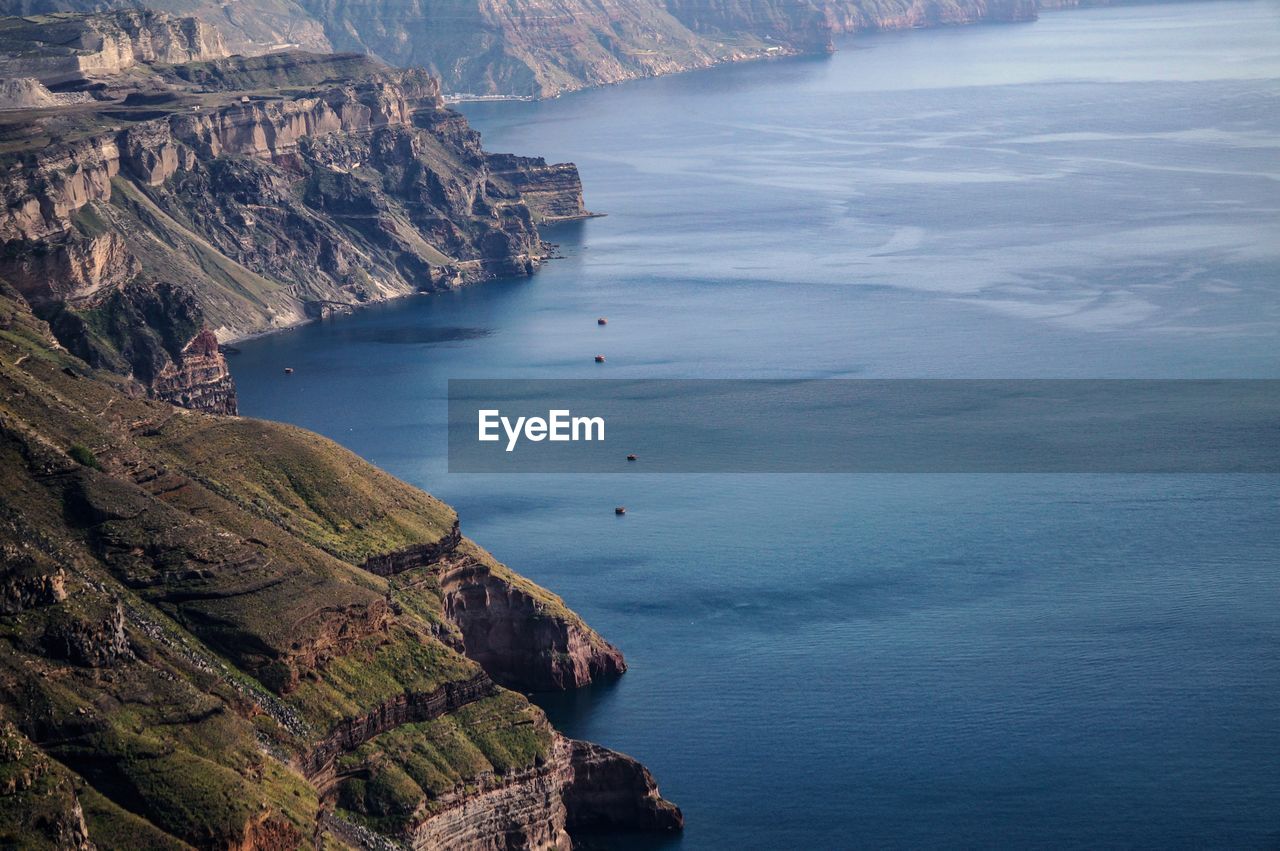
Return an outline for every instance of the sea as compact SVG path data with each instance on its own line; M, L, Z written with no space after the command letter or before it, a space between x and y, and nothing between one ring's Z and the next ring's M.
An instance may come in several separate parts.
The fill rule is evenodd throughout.
M387 303L242 343L231 361L243 414L310 427L457 507L464 531L520 573L553 590L626 654L630 669L622 678L572 693L534 696L561 730L640 758L687 817L679 838L605 837L592 847L661 849L1014 848L1280 848L1280 476L1256 474L643 474L522 474L450 474L446 446L446 380L463 378L1280 378L1280 1L1218 0L1045 12L1037 22L858 35L841 40L834 55L751 63L600 88L545 101L463 104L487 148L577 163L594 218L545 229L557 253L536 275Z

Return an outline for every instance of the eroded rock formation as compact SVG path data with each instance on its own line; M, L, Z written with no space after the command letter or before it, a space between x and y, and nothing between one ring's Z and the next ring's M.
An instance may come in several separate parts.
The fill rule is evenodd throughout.
M661 797L651 774L643 765L631 758L595 744L576 740L571 743L570 763L572 775L564 793L570 831L647 830L667 832L683 828L683 815L679 809Z
M545 97L580 88L706 67L721 63L831 50L833 34L866 30L1034 19L1040 4L1035 0L717 0L632 0L626 3L601 4L578 0L553 3L537 0L490 4L470 0L444 5L423 0L256 0L230 6L207 0L153 0L151 5L197 16L223 30L227 43L238 53L263 55L285 46L358 51L400 66L424 66L443 78L446 90L453 93ZM128 0L0 0L0 9L10 13L54 10L83 11ZM1046 7L1077 4L1043 0Z
M130 392L130 383L62 348L17 291L0 282L0 662L0 709L15 725L0 728L0 843L74 848L111 847L270 849L335 847L471 849L568 847L574 834L609 828L672 830L680 825L679 811L661 799L647 771L623 755L563 738L528 699L493 682L504 667L492 647L484 665L462 652L484 589L490 631L544 645L523 650L517 666L567 685L580 681L554 659L566 633L591 646L583 657L622 658L553 595L512 573L459 534L454 511L314 434L279 424L181 410ZM451 622L446 597L467 598L467 618ZM386 577L360 566L389 565Z
M0 273L50 324L62 344L94 366L129 376L158 398L216 413L235 413L234 386L216 344L393 297L459 286L491 277L532 274L546 253L535 224L585 215L581 185L573 165L485 152L461 115L444 107L438 81L421 71L392 71L364 57L291 54L166 66L140 78L125 76L97 94L101 107L54 110L35 123L31 144L0 167ZM290 86L276 95L263 95L274 86ZM122 109L134 97L143 105Z
M194 17L176 17L149 9L127 8L100 14L11 18L0 23L0 77L32 77L48 85L89 75L114 74L144 63L187 63L229 56L218 29Z
M521 582L477 548L469 552L458 553L440 564L439 580L445 615L459 629L465 654L480 663L496 681L510 687L535 691L548 691L579 687L622 674L627 669L622 654L592 631L580 619Z
M209 329L202 329L181 350L177 358L169 360L161 369L151 386L157 397L183 407L212 413L233 415L237 413L237 403L234 383L225 358L220 349L215 335Z

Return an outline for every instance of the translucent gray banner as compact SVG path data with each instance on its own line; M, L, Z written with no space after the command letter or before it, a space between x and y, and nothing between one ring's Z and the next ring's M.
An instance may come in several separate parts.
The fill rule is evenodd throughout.
M1280 473L1280 380L586 380L449 380L449 472L518 473L646 472L654 473L759 472L798 473L1086 473Z

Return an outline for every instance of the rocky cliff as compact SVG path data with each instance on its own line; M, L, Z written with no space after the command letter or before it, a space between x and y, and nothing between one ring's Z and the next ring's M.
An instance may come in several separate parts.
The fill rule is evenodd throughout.
M551 3L540 0L522 0L516 3L459 2L443 4L418 0L300 0L312 16L322 23L335 48L363 50L396 65L424 65L442 77L448 91L481 94L497 93L541 97L575 89L768 55L770 46L747 31L736 33L732 42L707 39L692 31L657 0L633 0L623 3L597 3L581 0Z
M823 39L835 34L872 30L897 29L966 24L987 21L1000 22L1034 20L1037 15L1037 0L803 0L793 3L780 3L773 0L719 0L709 3L702 0L666 0L667 9L697 31L710 34L731 33L742 28L769 36L777 43L792 46L804 52L813 52L824 47Z
M94 89L95 106L51 109L13 119L19 141L0 162L0 277L6 278L53 328L62 344L93 365L133 376L153 395L223 413L235 411L233 389L213 340L225 342L388 298L454 287L496 276L530 275L546 254L536 224L585 215L580 181L573 165L485 152L462 116L444 106L437 80L420 71L395 71L363 57L280 54L156 67L143 77L126 75Z
M557 598L505 569L460 535L454 511L314 434L282 425L188 411L131 394L126 379L92 366L61 346L16 290L0 286L0 843L36 848L254 849L407 847L441 849L569 848L575 835L610 829L679 830L680 811L662 799L644 766L608 749L564 738L525 697L493 682L506 671L497 657L466 653L475 633L449 600L464 593L468 610L503 635L502 618L528 643L518 665L526 674L567 685L557 640L575 634L587 676L606 672L589 659L622 658ZM462 561L484 566L482 580L456 576ZM529 619L562 624L558 630L529 629Z
M868 2L864 0L829 0L819 4L825 17L834 32L849 33L865 30L911 28L960 25L982 22L1011 22L1035 20L1038 14L1039 0L883 0L879 2Z
M580 687L598 679L614 677L626 671L623 655L593 632L558 601L548 601L538 588L525 583L477 546L467 542L440 560L437 579L445 617L458 629L462 652L482 665L495 680L511 688L536 691L548 691Z
M831 50L833 34L869 30L1035 19L1039 0L631 0L625 3L598 3L587 0L515 0L509 3L457 0L446 3L411 0L260 0L231 4L217 4L200 0L153 0L152 5L196 16L222 30L231 48L245 54L269 53L285 45L361 52L400 66L424 66L443 79L447 93L547 97L580 88L746 60ZM0 0L0 10L11 14L58 9L74 11L128 3L124 0ZM1065 5L1061 0L1044 0L1047 6Z
M116 74L140 64L193 62L228 56L228 52L217 29L193 17L173 17L165 13L142 9L123 9L108 13L84 15L50 15L0 18L0 77L33 77L44 83L57 83L86 76Z
M144 6L165 11L178 16L191 16L216 29L223 35L226 47L233 53L252 54L292 49L302 49L327 52L332 49L322 26L293 0L260 0L229 2L218 0L162 0L158 2L137 3L130 0L0 0L0 14L11 16L50 16L62 13L96 13L114 10L132 10Z

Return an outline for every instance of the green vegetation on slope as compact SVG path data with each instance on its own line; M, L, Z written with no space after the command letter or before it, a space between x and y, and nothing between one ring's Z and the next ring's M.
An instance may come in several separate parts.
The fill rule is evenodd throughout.
M115 378L96 372L58 347L20 299L0 285L0 690L5 760L0 779L23 774L24 794L0 795L0 835L52 847L74 827L101 847L210 848L269 842L284 847L312 847L321 792L301 774L317 744L341 725L450 684L487 683L477 665L440 640L439 609L431 619L388 599L390 583L355 566L380 550L437 541L456 520L449 507L385 475L326 440L291 427L205 415L122 394ZM543 716L521 696L485 685L440 717L399 727L395 721L376 739L358 744L359 761L379 762L380 740L396 748L409 784L373 779L371 792L343 791L353 817L388 818L370 813L427 813L441 790L491 785L548 757L552 734ZM387 830L403 829L409 819L376 822Z
M413 820L440 807L442 797L499 784L502 778L536 766L546 757L552 741L552 730L540 712L508 691L467 705L458 711L424 723L410 724L379 736L340 760L338 767L344 776L338 792L338 805L375 830L396 834Z

